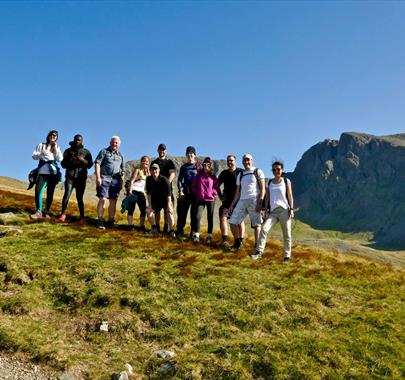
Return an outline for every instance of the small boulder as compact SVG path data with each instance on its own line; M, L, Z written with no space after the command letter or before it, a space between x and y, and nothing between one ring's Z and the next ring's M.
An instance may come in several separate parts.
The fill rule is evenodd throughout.
M76 380L75 376L71 373L69 372L65 372L60 376L59 376L58 380Z
M111 380L129 380L129 379L128 375L126 371L121 371L123 372L114 372L111 376Z
M176 356L175 352L168 350L157 350L159 351L155 351L153 354L155 357L163 359L171 359L175 357Z
M108 322L106 321L102 321L101 326L100 324L99 331L102 332L108 332L109 330Z

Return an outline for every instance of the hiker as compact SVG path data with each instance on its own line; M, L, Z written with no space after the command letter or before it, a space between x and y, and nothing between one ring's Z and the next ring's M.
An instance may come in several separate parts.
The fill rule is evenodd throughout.
M253 259L257 259L261 258L266 245L267 235L275 225L279 222L282 230L284 243L284 261L289 263L291 256L291 248L292 244L291 233L291 228L292 220L294 217L294 202L291 181L284 176L284 168L283 163L277 161L272 164L273 179L269 180L266 190L265 205L266 209L265 214L265 220L262 226L259 238L255 248L255 253L251 256Z
M32 157L35 160L39 160L38 169L38 175L35 184L35 196L36 212L29 217L33 220L40 219L44 216L46 219L50 219L49 213L53 200L55 188L60 179L61 175L60 169L57 164L58 160L60 162L63 158L61 150L57 143L58 137L58 132L55 130L51 130L46 137L46 142L38 144L33 152ZM45 207L43 210L43 200L42 198L45 188L47 188L46 201Z
M174 206L174 198L173 193L172 182L176 174L175 166L172 160L167 157L167 148L164 143L159 144L157 149L158 155L156 159L151 162L151 164L158 164L160 169L160 174L168 179L170 186L171 191L172 203ZM170 216L166 212L164 216L164 225L163 232L166 233L168 232L168 225Z
M203 168L199 170L196 176L194 177L192 185L192 191L195 197L195 205L194 210L196 223L192 232L192 236L191 238L193 242L199 242L200 238L200 222L204 208L207 208L208 233L206 239L206 243L210 244L212 240L213 224L213 219L215 202L215 198L217 195L222 196L221 190L218 185L218 179L213 173L213 162L210 157L206 157L203 162Z
M88 170L93 166L93 160L90 151L84 148L82 135L76 134L73 139L69 144L70 148L66 149L63 154L63 158L61 165L66 171L64 184L65 188L62 204L61 216L57 220L63 223L66 219L66 211L70 196L71 196L73 189L76 189L76 197L80 215L80 222L84 223L84 205L83 198L86 186Z
M160 232L160 212L163 208L164 213L168 215L168 226L170 229L170 237L176 237L174 230L174 220L173 213L172 194L170 184L168 179L160 174L160 169L159 164L155 163L151 165L150 170L151 176L147 177L145 187L147 195L147 206L146 211L149 221L152 226L152 233L156 233Z
M104 229L107 227L113 228L116 209L116 205L119 194L122 187L124 172L124 158L119 150L121 143L121 139L117 136L112 136L110 142L110 146L100 151L95 161L96 187L96 194L99 199L97 206L97 214L98 218L97 223L97 228ZM109 200L108 215L108 221L105 227L104 224L104 210L107 199Z
M262 205L265 195L265 176L262 170L254 167L253 164L253 157L249 154L245 154L242 161L244 168L243 172L238 175L236 182L237 187L234 198L229 208L228 213L230 216L230 223L232 232L235 240L233 248L236 249L240 249L243 244L243 238L241 234L241 229L240 225L249 213L251 225L254 230L255 245L257 241L260 233L262 219L261 216Z
M139 230L143 232L147 232L145 227L146 207L145 187L146 183L146 178L150 175L149 164L151 159L147 156L142 156L140 160L140 166L134 170L131 176L130 181L128 194L129 198L128 207L128 213L127 217L129 229L133 229L133 216L135 209L137 203L140 211L140 223ZM131 195L133 196L131 200Z
M243 170L236 166L236 156L231 154L227 156L227 165L228 169L223 170L218 177L218 184L220 188L223 184L223 195L221 199L222 203L219 209L219 215L220 227L222 238L222 243L226 248L229 244L228 239L228 214L229 208L234 198L236 190L236 178ZM240 225L236 227L240 229L239 234L242 239L245 231L245 225L243 220Z
M177 228L176 235L180 236L184 234L184 229L189 209L191 208L190 217L190 231L192 232L196 227L195 213L193 212L195 205L195 197L192 191L192 184L193 180L201 166L200 164L196 162L196 149L192 146L188 146L186 149L187 162L180 167L177 183L178 187L177 214Z

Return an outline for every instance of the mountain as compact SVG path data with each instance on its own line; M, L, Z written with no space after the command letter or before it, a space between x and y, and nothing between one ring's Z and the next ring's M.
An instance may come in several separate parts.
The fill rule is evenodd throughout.
M340 140L325 140L313 146L303 154L294 171L288 175L293 181L296 204L300 208L299 219L317 228L335 229L354 232L365 231L373 232L376 243L386 246L399 247L405 248L405 133L381 137L354 132L342 133Z

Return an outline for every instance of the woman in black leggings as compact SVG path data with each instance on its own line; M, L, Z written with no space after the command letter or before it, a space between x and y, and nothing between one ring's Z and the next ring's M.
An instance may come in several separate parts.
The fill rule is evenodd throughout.
M63 157L60 148L57 143L58 135L58 131L53 130L48 133L46 138L46 142L37 145L32 155L34 160L39 160L38 169L38 175L35 187L35 194L36 212L30 216L31 220L40 219L44 216L46 219L50 218L49 213L52 203L55 188L60 179L60 170L57 165L57 161L61 161ZM46 187L47 191L46 202L45 208L43 208L42 196Z

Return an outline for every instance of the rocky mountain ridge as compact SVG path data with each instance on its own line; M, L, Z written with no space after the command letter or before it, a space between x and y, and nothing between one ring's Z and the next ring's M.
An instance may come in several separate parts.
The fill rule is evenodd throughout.
M345 231L373 231L376 242L386 246L405 247L405 133L386 136L376 136L354 132L348 132L342 134L339 140L325 140L313 146L303 154L294 171L288 175L293 180L296 203L301 209L299 218L317 228L337 229Z

